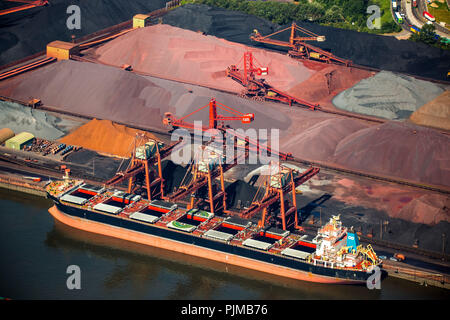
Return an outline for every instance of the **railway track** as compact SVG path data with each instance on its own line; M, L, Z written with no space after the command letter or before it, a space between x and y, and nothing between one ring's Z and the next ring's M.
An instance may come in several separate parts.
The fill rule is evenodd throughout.
M396 183L402 185L449 194L450 190L446 187L427 185L410 181L352 170L331 165L298 158L291 158L292 161L303 164L318 166L332 171L354 175L382 181ZM130 20L118 25L107 28L93 34L88 35L74 42L80 43L81 50L89 49L94 46L110 40L131 31L130 28L132 21ZM55 61L57 59L49 58L45 58L40 60L32 62L18 68L10 70L0 74L0 80L8 78ZM240 96L235 92L230 91L215 87L207 86L197 83L188 82L183 80L169 77L164 77L146 72L137 70L131 71L137 74L190 85L194 85L222 92ZM320 108L312 112L317 111L379 124L387 121L381 119ZM92 117L80 115L72 112L62 111L45 105L41 105L36 108L43 110L54 112L87 119L92 119ZM110 66L120 68L120 66L104 63L92 58L80 56L71 56L71 59L84 62L96 63ZM450 84L450 82L422 77L405 73L399 73L416 78L437 83L446 84ZM162 8L149 13L150 18L157 18L162 16L169 10L166 8ZM351 67L369 71L379 72L382 69L358 65L351 65ZM15 102L27 106L29 105L25 102L4 96L0 96L0 100ZM149 131L163 135L169 135L165 130L153 129ZM138 129L148 131L150 129L137 126L129 126ZM180 1L171 1L172 5L177 5ZM279 52L283 51L265 48L263 49ZM35 59L37 55L32 55L33 59ZM128 126L128 124L118 122L121 124ZM27 61L27 59L22 59L21 62ZM307 109L310 109L304 106L298 106ZM440 132L444 134L450 134L447 132Z
M415 181L411 181L404 179L389 177L378 174L359 171L337 166L337 165L289 156L287 160L299 164L318 167L342 174L348 174L354 176L368 178L374 180L385 182L393 183L405 186L436 192L443 194L450 194L450 188L443 186L429 185ZM53 112L86 119L92 121L93 117L78 114L71 112L58 110L58 109L43 105L41 105L36 107L36 109ZM133 128L153 133L159 134L163 136L170 137L170 133L168 131L155 128L136 126L121 122L116 123ZM12 101L27 106L29 105L25 102L14 99L6 98L6 101ZM0 100L5 100L6 97L0 96Z
M188 85L193 85L229 94L235 95L242 98L249 99L248 97L244 97L236 92L212 86L207 86L200 83L193 82L180 79L172 77L163 77L160 75L134 69L130 72L140 75L145 76L149 76L155 78ZM379 118L371 117L363 115L351 113L335 110L326 109L322 108L317 108L312 112L321 112L335 115L343 117L355 119L375 124L381 124L387 122L388 120ZM71 56L71 59L82 62L87 62L101 64L117 68L122 68L120 66L99 61L97 59L84 56ZM304 109L312 111L310 107L303 105L299 104L294 106ZM270 100L271 102L280 103L278 104L289 105L280 101L274 100ZM443 134L450 135L450 132L444 131L438 131Z
M233 91L227 90L220 88L212 86L207 86L200 83L193 82L180 79L172 77L164 77L160 75L155 74L139 70L134 69L129 71L139 75L146 76L150 76L155 78L188 85L193 85L221 92L238 96L242 98L247 98ZM361 115L354 114L321 108L318 108L313 111L316 112L321 112L360 120L378 124L387 122L387 120L372 117ZM82 62L87 62L100 64L118 68L122 68L120 66L99 61L97 59L84 56L71 56L71 59ZM294 106L307 110L310 110L310 107L298 104ZM270 101L285 105L287 104L280 101L270 100Z
M45 58L21 67L0 74L0 81L5 79L56 61L56 58ZM361 115L348 113L335 110L331 110L322 108L317 108L313 111L316 111L364 121L378 124L385 123L387 120ZM194 83L170 77L164 77L143 71L133 70L134 73L146 76L150 76L161 79L185 84L194 85L230 94L241 96L235 92L215 87L207 86L198 83ZM80 48L85 50L94 46L116 38L132 30L133 29L125 29L118 33L119 34L109 35L93 41L84 43L82 48L80 44ZM98 61L98 60L82 56L72 55L70 59L82 62L87 62L101 64L119 68L119 66ZM14 102L14 99L2 96L2 100ZM299 104L295 106L305 109L310 110L310 107ZM273 101L282 104L287 104L280 101ZM449 132L442 131L443 134L450 134Z
M49 57L45 57L45 58L35 61L29 63L13 69L4 72L0 74L0 81L3 80L13 77L20 74L40 67L56 61L56 58Z
M445 186L441 186L431 185L409 180L385 176L378 174L359 171L346 168L335 165L322 162L308 160L297 158L293 158L292 161L294 162L322 168L340 173L345 173L357 176L385 182L395 183L400 185L422 189L437 192L444 194L450 194L450 188Z
M450 80L442 80L431 78L425 77L418 75L405 72L400 72L388 70L367 66L350 63L347 67L349 68L353 68L368 71L375 72L388 71L399 75L403 75L430 82L446 85L450 85ZM266 46L258 45L260 46L254 45L248 45L255 48L260 49L266 50L279 53L287 53L287 51L282 49L278 49L270 48ZM335 62L330 62L328 63L311 59L305 59L290 57L293 59L299 61L313 61L319 63L329 64L339 66L345 66L344 64Z

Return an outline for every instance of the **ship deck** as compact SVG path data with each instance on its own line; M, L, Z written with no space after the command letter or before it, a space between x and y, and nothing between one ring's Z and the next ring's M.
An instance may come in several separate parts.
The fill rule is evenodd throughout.
M63 204L107 215L114 215L140 223L158 227L174 229L179 232L187 232L197 237L206 237L213 240L220 241L236 246L243 246L276 255L281 255L291 259L299 259L303 261L312 263L313 260L319 258L314 255L315 247L309 236L298 231L291 232L274 228L261 228L247 220L234 217L215 215L211 213L195 209L188 210L173 203L158 200L150 201L139 196L127 194L121 191L94 188L79 181L68 183L56 182L52 185L47 186L47 191ZM335 269L354 270L361 270L361 265L354 268L334 266ZM298 247L305 247L305 241L311 250L303 250ZM317 259L314 263L324 263Z

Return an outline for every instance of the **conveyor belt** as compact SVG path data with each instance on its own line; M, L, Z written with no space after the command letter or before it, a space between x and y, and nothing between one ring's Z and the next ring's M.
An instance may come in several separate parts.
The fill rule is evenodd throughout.
M57 60L56 58L50 57L46 57L46 58L36 61L30 63L2 73L0 75L0 81L20 74L40 67L53 62Z

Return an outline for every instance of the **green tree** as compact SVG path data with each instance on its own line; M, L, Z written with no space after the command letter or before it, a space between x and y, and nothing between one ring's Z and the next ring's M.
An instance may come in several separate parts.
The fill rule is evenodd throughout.
M336 5L334 5L325 11L324 20L324 22L328 23L333 22L340 22L345 21L344 14L343 16L342 8Z
M435 26L432 24L425 24L422 28L419 34L415 33L411 35L410 39L417 42L422 42L429 45L434 45L438 43L438 40L436 39Z

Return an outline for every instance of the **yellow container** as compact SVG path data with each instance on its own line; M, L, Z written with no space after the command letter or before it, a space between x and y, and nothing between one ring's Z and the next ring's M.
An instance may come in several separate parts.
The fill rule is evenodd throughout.
M58 59L59 60L67 60L69 59L71 54L77 54L79 50L78 49L78 45L72 43L60 41L53 41L47 45L47 57L53 57Z
M315 52L311 52L310 55L310 57L317 59L320 59L320 54Z
M147 15L142 14L138 14L133 17L133 29L137 28L141 28L145 27L148 22L150 21L150 17Z

